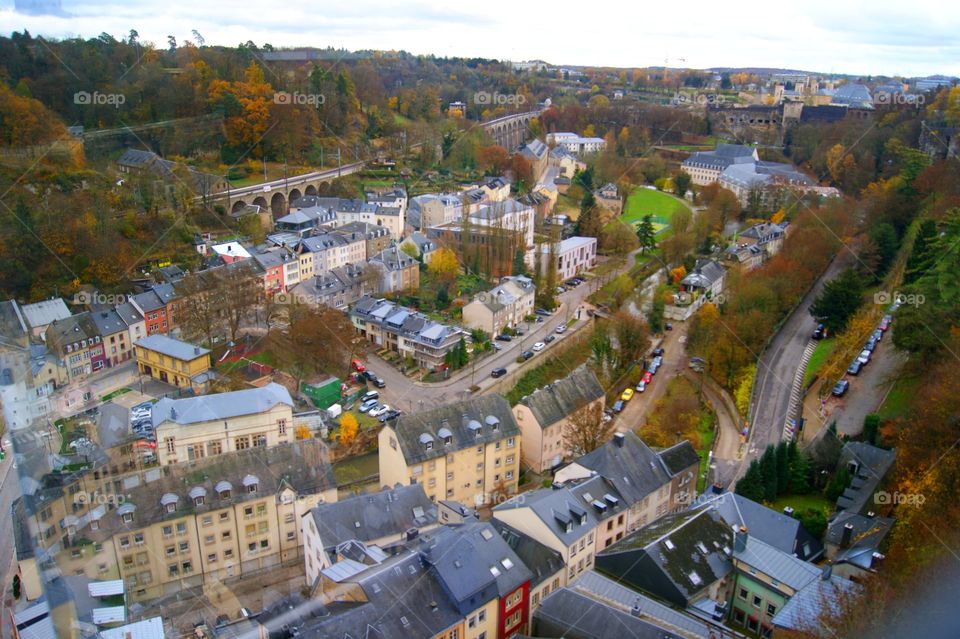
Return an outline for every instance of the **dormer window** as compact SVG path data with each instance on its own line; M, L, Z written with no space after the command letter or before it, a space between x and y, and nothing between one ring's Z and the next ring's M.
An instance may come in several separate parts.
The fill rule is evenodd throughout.
M132 523L134 519L134 512L136 508L132 503L126 502L116 510L124 523Z
M193 502L194 506L201 506L205 504L205 499L207 491L202 487L198 486L193 488L189 491L189 497Z
M257 477L252 475L246 475L243 479L242 483L245 488L247 493L256 493L258 489L258 485L259 481Z
M428 451L433 450L434 439L433 436L428 433L422 433L419 437L419 442L423 445L424 449Z
M438 431L438 435L441 439L444 445L450 445L452 442L452 432L446 428L442 428Z
M232 486L229 482L225 481L221 481L216 484L215 489L219 499L223 500L230 499L232 494Z
M166 513L172 513L176 512L179 498L176 494L170 493L165 493L161 498L160 503Z

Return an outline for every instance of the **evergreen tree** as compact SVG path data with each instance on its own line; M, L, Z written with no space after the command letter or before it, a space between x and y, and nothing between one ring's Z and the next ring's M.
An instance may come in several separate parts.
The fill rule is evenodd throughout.
M764 492L763 479L758 460L753 460L744 475L737 483L735 489L735 493L749 499L759 502L763 500L764 496Z
M759 468L762 476L763 498L767 501L772 501L776 498L778 481L777 464L775 449L773 445L769 445L765 450L759 461Z
M643 217L641 223L637 226L636 233L640 244L641 252L645 253L647 249L652 250L656 247L655 229L652 220L652 216L648 214Z
M790 479L787 442L781 441L776 448L777 480L777 494L781 495L786 493L789 487L789 477Z
M527 275L527 270L525 260L525 251L521 248L517 248L514 257L512 268L512 273L514 276L519 275Z
M809 493L810 489L810 464L808 459L803 453L798 453L790 464L790 490L793 495L801 495Z
M844 466L837 471L831 480L827 485L824 491L825 496L831 501L836 501L843 493L849 485L852 479L848 469Z

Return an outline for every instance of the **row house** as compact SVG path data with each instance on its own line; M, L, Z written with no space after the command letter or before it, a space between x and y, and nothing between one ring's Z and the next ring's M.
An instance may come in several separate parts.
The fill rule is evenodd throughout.
M253 255L253 258L263 270L263 286L266 293L273 294L284 291L300 282L300 262L297 254L288 248L280 246Z
M315 205L296 208L291 204L290 213L277 219L274 226L276 230L296 233L300 235L306 235L325 225L337 224L337 215L331 209ZM301 198L297 203L303 203L305 198Z
M397 246L393 246L376 255L369 258L368 262L371 268L377 269L380 274L379 290L380 294L396 292L418 290L420 283L420 263L402 250Z
M374 223L388 229L393 239L398 240L404 235L405 229L408 198L405 190L401 188L396 188L380 193L366 192L367 202L378 207Z
M31 337L42 339L47 327L56 320L63 320L73 315L62 298L51 298L51 299L20 306L20 312L28 327Z
M411 247L407 250L413 250L423 264L429 265L438 248L436 243L418 231L414 231L407 236L400 244L401 250L405 247Z
M390 246L394 241L389 230L382 226L361 222L352 222L335 227L336 234L344 236L352 242L361 237L365 242L365 248L362 258L352 263L357 263L381 252Z
M380 481L383 486L422 484L431 500L452 500L462 503L480 505L493 503L517 493L520 466L521 434L507 402L501 395L493 394L470 399L463 403L438 407L410 415L402 415L385 426L379 433L379 453Z
M162 466L254 448L264 449L293 440L293 400L285 387L273 382L261 387L180 399L163 398L152 407L152 423L155 429L159 462Z
M169 334L176 329L177 296L173 286L169 284L156 284L150 286L146 291L132 296L129 301L138 313L144 317L147 335L153 335L159 333Z
M201 393L207 389L210 379L210 350L185 342L170 338L164 335L152 335L135 342L135 351L139 375L147 376L167 384Z
M108 309L91 311L90 316L97 329L103 343L104 353L104 360L107 368L129 360L133 354L133 343L130 339L129 327L117 310L108 308Z
M622 496L608 479L597 475L581 481L525 492L494 507L493 517L514 529L532 537L560 554L566 568L567 583L594 567L595 557L598 552L622 539L626 534L626 521L628 506Z
M566 377L545 386L522 398L513 408L513 413L522 431L524 443L522 454L524 464L538 474L548 472L570 458L572 454L563 432L572 426L571 417L579 411L602 411L605 400L605 391L594 373L585 365L581 365Z
M358 263L355 259L351 260L348 251L348 241L341 236L328 233L303 238L296 246L299 266L299 278L301 282L313 277L343 266L348 263ZM365 246L360 241L359 246L362 251Z
M445 356L467 336L462 329L437 322L420 313L405 308L387 300L367 295L358 300L350 312L350 318L357 331L370 343L398 353L402 356L412 358L421 368L438 369L445 366Z
M451 223L463 218L464 202L461 196L457 194L435 194L431 193L417 196L411 199L407 219L413 229L423 231L430 227L438 226Z
M489 291L477 294L472 301L463 307L463 323L467 328L483 330L490 335L500 334L505 327L515 327L535 312L535 297L536 289L532 280L525 276L509 276L501 279L500 284Z
M684 441L662 451L655 451L649 447L633 432L615 433L610 441L575 460L556 473L554 480L560 485L598 475L607 478L616 488L627 504L627 531L632 532L668 514L685 510L696 499L696 485L700 461L691 443Z
M48 348L57 360L62 373L61 379L67 383L83 378L104 368L106 364L106 357L101 335L89 312L84 312L50 323L44 332Z
M290 291L292 296L299 301L316 306L322 305L345 311L364 296L374 292L377 287L374 281L366 274L366 269L371 267L354 264L345 265L304 280Z

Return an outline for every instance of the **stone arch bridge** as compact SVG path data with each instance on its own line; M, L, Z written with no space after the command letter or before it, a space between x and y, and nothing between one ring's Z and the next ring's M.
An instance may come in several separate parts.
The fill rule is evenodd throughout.
M480 124L491 136L497 144L511 151L527 140L529 124L533 118L538 117L544 109L539 109L503 116Z

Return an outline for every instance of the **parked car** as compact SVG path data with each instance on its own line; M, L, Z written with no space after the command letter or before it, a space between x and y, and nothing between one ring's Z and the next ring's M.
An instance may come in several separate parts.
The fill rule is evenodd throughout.
M497 335L495 339L499 341L508 342L512 341L512 337L510 335L504 334L499 334L501 335Z
M813 333L812 338L816 340L820 340L824 338L825 334L825 328L823 324L818 324Z
M524 360L528 360L532 358L534 356L534 352L529 350L522 352L521 355Z
M543 342L548 343L549 343L553 342L556 338L554 335L548 334L543 338Z
M522 329L518 327L519 328L514 329L515 334L518 336L522 336L526 334L526 332Z
M882 340L883 335L883 331L878 328L873 332L872 337L878 342Z
M641 380L647 384L650 384L652 380L653 375L648 371L644 373Z
M387 412L391 410L389 405L383 404L379 404L368 412L369 416L373 417L377 417L381 416Z
M612 405L612 411L616 414L621 413L625 406L625 401L619 399Z
M559 334L563 334L567 329L566 325L565 324L561 324L555 328L555 333Z
M535 309L535 314L539 316L546 317L547 317L553 314L552 313L546 309L542 308L539 308Z
M360 398L361 402L366 402L370 400L375 400L379 399L379 392L374 390L367 392Z
M561 294L566 292L566 288L565 288L562 286L558 286L556 290L557 294Z
M842 397L848 390L850 384L848 380L839 380L834 386L832 390L832 395L836 397Z
M379 422L383 423L390 420L400 416L402 414L401 411L395 409L391 409L386 412L377 418Z
M362 373L366 370L365 367L359 359L353 359L352 364L353 368L358 372Z
M663 360L662 356L656 356L653 361L654 364L658 367L662 365Z
M663 356L665 351L662 347L657 347L652 351L652 355L655 357L661 357Z
M885 315L882 319L879 326L880 330L887 331L893 319L891 315Z
M500 367L491 370L491 377L498 378L506 374L507 372L506 368Z
M497 342L493 342L492 345L495 351L501 351L503 347L498 343Z
M545 347L545 343L543 342L537 342L532 347L533 351L537 352L542 351Z
M668 322L666 323L665 324L665 330L668 331L672 331L673 327L672 323Z
M868 350L872 353L875 349L878 343L873 337L870 337L864 346L864 350Z
M626 388L621 394L620 399L624 401L628 401L632 398L634 394L634 390L630 388Z
M636 387L636 391L641 393L645 391L646 385L646 381L645 383L642 379L637 385Z
M358 409L359 413L365 413L372 409L380 403L375 399L371 399L361 403Z
M858 359L853 361L847 369L847 373L855 376L859 374L864 364Z
M870 360L871 354L870 350L863 350L858 357L858 361L859 361L864 365L868 364Z
M386 386L386 382L382 378L376 377L375 378L372 383L378 388L383 388Z

